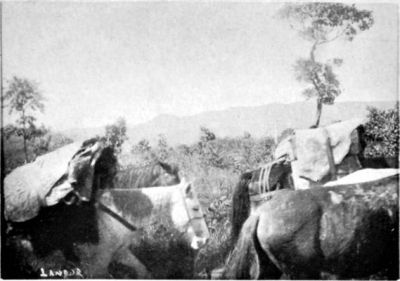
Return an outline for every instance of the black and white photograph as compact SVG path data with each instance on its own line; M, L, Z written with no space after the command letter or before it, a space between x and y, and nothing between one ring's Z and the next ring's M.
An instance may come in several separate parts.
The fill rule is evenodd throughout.
M399 280L399 4L395 1L260 1L230 0L162 1L36 1L0 1L1 179L1 279L208 279L237 280L241 279L300 280Z

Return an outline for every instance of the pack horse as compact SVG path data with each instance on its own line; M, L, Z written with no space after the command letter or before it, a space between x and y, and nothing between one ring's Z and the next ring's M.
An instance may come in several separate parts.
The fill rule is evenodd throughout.
M65 270L78 268L85 278L170 278L191 278L195 252L207 242L209 234L197 196L191 184L182 179L179 184L158 187L142 188L115 188L115 182L109 178L115 175L114 165L116 160L108 158L113 154L100 141L92 140L79 145L73 144L51 154L42 156L28 166L17 169L5 179L5 216L13 227L8 234L9 240L8 246L12 245L16 257L21 258L24 269L32 275L28 276L9 271L9 276L17 278L36 277L43 273L43 269ZM175 254L188 261L186 268L171 264L160 272L149 262L154 256L147 256L139 248L145 236L148 248L162 246L166 252L172 244L177 243L181 247L175 247ZM158 241L156 233L161 230L167 234L162 242ZM10 265L15 270L19 270L16 265ZM10 256L9 263L14 262ZM71 200L71 194L75 199Z
M298 130L279 145L275 152L275 160L257 169L243 174L234 191L232 206L232 225L231 238L233 250L227 261L224 276L231 279L277 279L283 275L287 278L301 279L342 278L365 278L380 271L386 271L389 278L398 279L399 238L398 227L398 201L399 169L362 169L359 157L363 150L362 135L359 119L334 124L325 128Z
M241 229L234 249L227 262L224 277L231 279L279 279L283 273L286 278L301 279L320 279L327 276L331 279L365 278L385 269L390 279L398 279L399 242L398 221L398 174L381 179L355 184L345 184L302 190L293 190L285 189L271 192L265 195L264 199L245 221Z

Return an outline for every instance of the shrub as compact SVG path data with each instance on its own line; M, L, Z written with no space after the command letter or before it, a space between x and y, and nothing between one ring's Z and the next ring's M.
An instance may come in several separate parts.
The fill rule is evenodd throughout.
M380 110L374 107L368 107L368 121L365 125L365 136L367 144L365 151L365 157L398 157L399 153L399 104L398 101L394 109Z

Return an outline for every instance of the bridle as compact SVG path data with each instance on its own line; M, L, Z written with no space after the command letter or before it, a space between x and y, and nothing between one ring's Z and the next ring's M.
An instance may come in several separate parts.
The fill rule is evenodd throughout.
M180 192L182 197L184 206L188 219L188 220L185 225L187 227L186 229L188 228L192 221L196 220L203 219L205 218L205 214L198 215L192 216L191 215L189 211L189 209L186 202L186 197L181 188L180 187ZM200 209L200 213L202 213L201 211ZM185 232L181 234L183 235ZM187 184L190 185L190 184L191 183Z

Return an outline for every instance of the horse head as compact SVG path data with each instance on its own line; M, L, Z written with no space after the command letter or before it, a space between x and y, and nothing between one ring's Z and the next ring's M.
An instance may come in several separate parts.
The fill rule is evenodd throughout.
M177 166L168 164L164 162L160 161L157 161L153 168L151 181L151 185L147 185L150 186L168 186L180 183L179 170Z
M205 245L210 235L204 217L199 201L194 191L191 183L187 183L183 178L179 186L179 195L172 207L172 220L176 228L180 229L182 231L184 238L190 245L192 249L197 250Z

